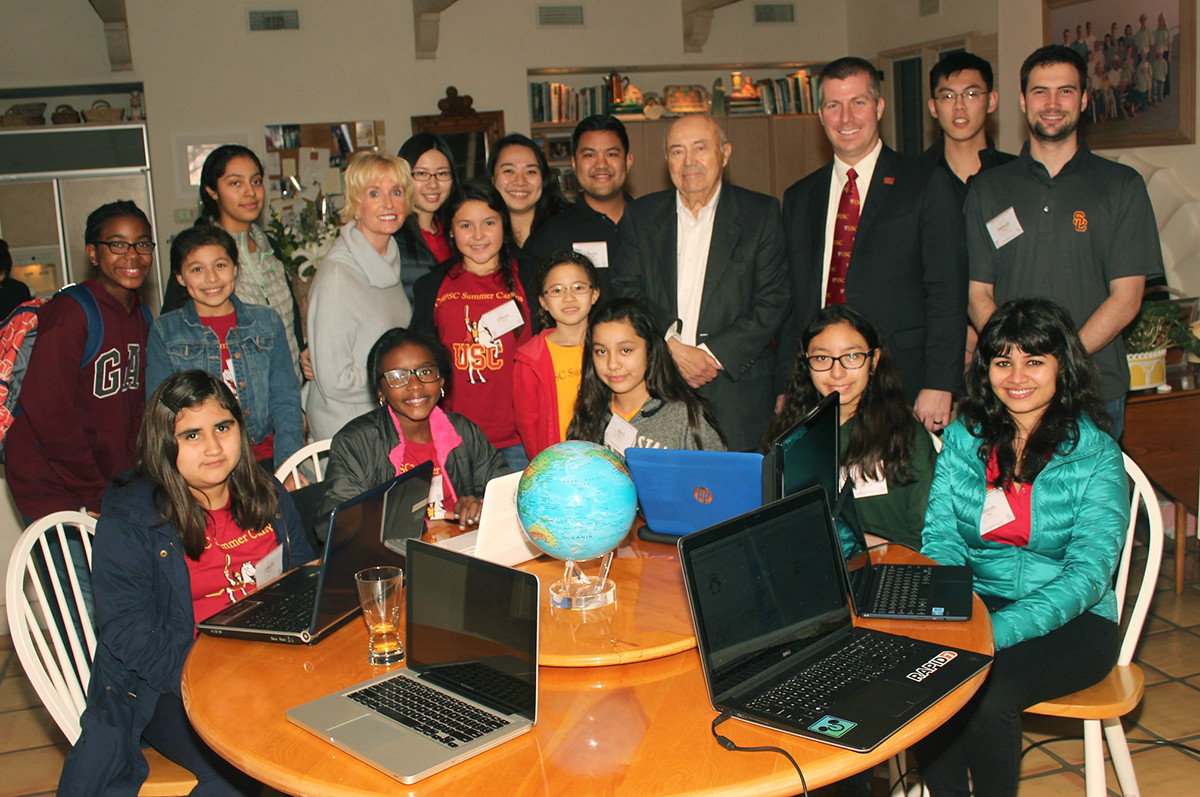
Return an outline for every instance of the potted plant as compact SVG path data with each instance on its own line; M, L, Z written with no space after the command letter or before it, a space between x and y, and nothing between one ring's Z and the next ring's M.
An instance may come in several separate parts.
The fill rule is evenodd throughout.
M1130 325L1123 332L1130 369L1130 390L1154 388L1166 383L1166 352L1168 348L1177 347L1184 349L1189 355L1200 356L1200 340L1194 333L1189 324L1189 314L1186 307L1167 301L1144 301L1138 314Z

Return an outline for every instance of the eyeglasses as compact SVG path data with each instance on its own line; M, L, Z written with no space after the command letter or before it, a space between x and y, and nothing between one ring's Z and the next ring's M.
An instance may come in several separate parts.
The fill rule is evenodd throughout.
M413 180L417 182L427 182L432 178L440 182L448 182L452 180L454 174L449 170L440 170L436 172L431 172L424 169L414 169L411 173Z
M951 105L956 103L960 97L966 102L975 102L986 96L987 92L979 89L969 89L962 92L958 92L947 90L937 93L935 96L936 101L943 104Z
M156 242L146 241L141 241L133 243L122 241L111 241L98 240L89 242L94 245L105 245L113 255L124 255L132 245L138 255L148 255L152 254L156 246Z
M409 384L411 377L415 375L420 383L435 383L440 377L440 370L435 366L424 366L416 369L395 369L382 373L381 378L390 388L401 388Z
M823 372L831 370L835 361L845 369L850 370L860 370L868 361L877 349L871 349L866 352L848 352L840 356L818 355L809 356L805 358L811 371Z
M560 285L553 285L543 291L543 295L547 297L560 298L569 292L573 295L579 296L589 292L594 288L590 283L577 282L568 286Z

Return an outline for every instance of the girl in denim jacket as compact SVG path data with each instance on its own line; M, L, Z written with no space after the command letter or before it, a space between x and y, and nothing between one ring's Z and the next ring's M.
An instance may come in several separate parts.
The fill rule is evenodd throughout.
M147 345L147 391L151 391L172 373L198 368L220 378L236 396L243 410L254 457L271 471L304 444L300 391L281 318L270 308L242 303L234 294L238 268L236 243L228 233L214 225L203 225L180 232L171 247L171 273L192 299L183 308L161 315L151 329Z

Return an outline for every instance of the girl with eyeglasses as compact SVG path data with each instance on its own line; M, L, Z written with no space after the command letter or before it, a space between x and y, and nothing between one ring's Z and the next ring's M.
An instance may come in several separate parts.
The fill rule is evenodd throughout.
M400 148L398 155L410 165L414 187L412 211L395 235L403 261L401 275L409 300L413 301L413 286L418 278L453 256L454 251L449 232L451 210L459 200L461 189L451 150L443 138L433 133L423 132L410 137Z
M768 443L800 420L825 396L837 390L840 408L840 460L844 477L853 480L856 511L863 531L919 549L936 453L930 436L906 404L899 378L875 327L865 315L844 304L829 305L814 316L802 334L800 349L786 390L784 403L767 432Z
M553 252L540 266L534 280L534 287L540 306L538 314L546 329L517 351L513 381L517 429L526 452L530 459L549 446L565 440L567 428L573 415L582 372L584 349L590 311L599 296L598 277L594 264L584 255L568 250Z
M368 354L367 377L379 403L377 408L349 422L333 437L325 482L323 513L427 461L434 462L434 477L430 492L429 519L456 520L461 529L478 523L484 486L492 478L511 472L501 455L474 423L457 413L444 411L438 404L449 388L452 368L449 350L435 337L413 329L396 328L383 333Z

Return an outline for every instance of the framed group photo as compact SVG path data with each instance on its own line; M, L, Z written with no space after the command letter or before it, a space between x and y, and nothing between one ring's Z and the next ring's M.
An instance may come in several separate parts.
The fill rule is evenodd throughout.
M1076 50L1087 62L1087 86L1088 106L1084 111L1079 129L1091 148L1098 149L1194 143L1195 128L1195 0L1044 0L1044 36L1046 43L1061 44Z

